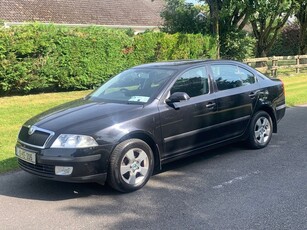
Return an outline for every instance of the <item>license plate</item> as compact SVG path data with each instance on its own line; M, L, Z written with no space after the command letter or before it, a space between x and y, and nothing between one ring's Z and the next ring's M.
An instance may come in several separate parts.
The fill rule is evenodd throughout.
M20 148L16 147L16 156L20 159L32 164L36 164L36 154L33 152L28 151Z

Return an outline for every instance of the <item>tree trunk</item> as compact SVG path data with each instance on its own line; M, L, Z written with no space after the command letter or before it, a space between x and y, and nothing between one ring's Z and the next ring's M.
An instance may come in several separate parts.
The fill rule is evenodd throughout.
M299 41L300 39L299 50L299 54L303 55L307 53L307 48L306 44L307 38L307 23L303 24L300 24L300 34Z
M210 12L212 24L212 28L213 34L216 38L216 43L217 47L216 54L216 58L219 59L220 57L220 48L219 23L219 11L217 1L211 1L209 0L207 1L210 9Z
M257 46L256 55L257 59L259 57L266 57L267 55L267 47L265 43L263 38L261 37L260 37L257 42ZM262 61L258 62L256 62L256 67L266 67L267 65L267 63Z
M300 55L306 54L307 50L306 41L307 43L307 3L306 1L302 1L299 9L295 15L299 23L300 30L299 33L299 54L302 54Z
M265 41L267 39L265 38L264 37L260 35L258 38L257 43L256 57L266 57L267 53L267 45Z

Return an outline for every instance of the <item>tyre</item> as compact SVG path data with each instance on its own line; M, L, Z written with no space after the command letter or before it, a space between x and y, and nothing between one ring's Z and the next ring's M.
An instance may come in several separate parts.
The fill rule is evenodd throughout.
M153 171L154 161L153 154L152 150L147 143L139 139L129 139L117 145L111 154L107 181L110 186L114 189L121 192L131 192L137 190L141 188L146 184L150 177Z
M267 112L263 111L258 111L253 117L250 124L249 129L249 137L247 141L250 147L254 149L258 149L266 147L270 141L272 137L272 133L273 129L272 120L270 116Z

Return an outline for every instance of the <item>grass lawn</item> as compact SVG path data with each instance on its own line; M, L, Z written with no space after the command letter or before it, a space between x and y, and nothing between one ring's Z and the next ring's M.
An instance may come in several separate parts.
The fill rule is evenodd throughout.
M89 93L91 91L76 91L78 92L54 93L43 94L24 96L0 97L0 165L0 173L8 171L17 168L17 162L14 156L14 148L17 136L20 128L23 123L30 118L35 115L50 108L68 101L71 101L75 99L81 98Z
M282 74L281 76L277 77L282 80L285 86L286 102L287 106L293 106L303 104L307 104L307 73L302 73L298 74Z
M40 94L36 95L5 97L0 97L0 173L12 170L17 168L17 162L14 153L14 148L19 129L24 122L33 116L45 110L68 101L80 98L88 94L91 91L78 91L80 92L57 93ZM307 73L295 74L289 74L284 72L279 74L279 77L284 83L286 91L286 102L288 106L293 106L307 103Z

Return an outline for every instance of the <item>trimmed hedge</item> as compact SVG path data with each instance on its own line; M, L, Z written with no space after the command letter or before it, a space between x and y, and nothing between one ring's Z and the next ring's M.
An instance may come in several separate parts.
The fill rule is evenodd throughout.
M208 36L185 34L176 34L172 35L159 32L148 32L130 37L131 31L120 30L97 27L68 27L33 23L22 26L15 26L8 28L0 28L0 95L24 94L31 93L87 89L98 86L119 72L132 66L144 63L166 60L185 59L214 58L216 49L215 39Z

